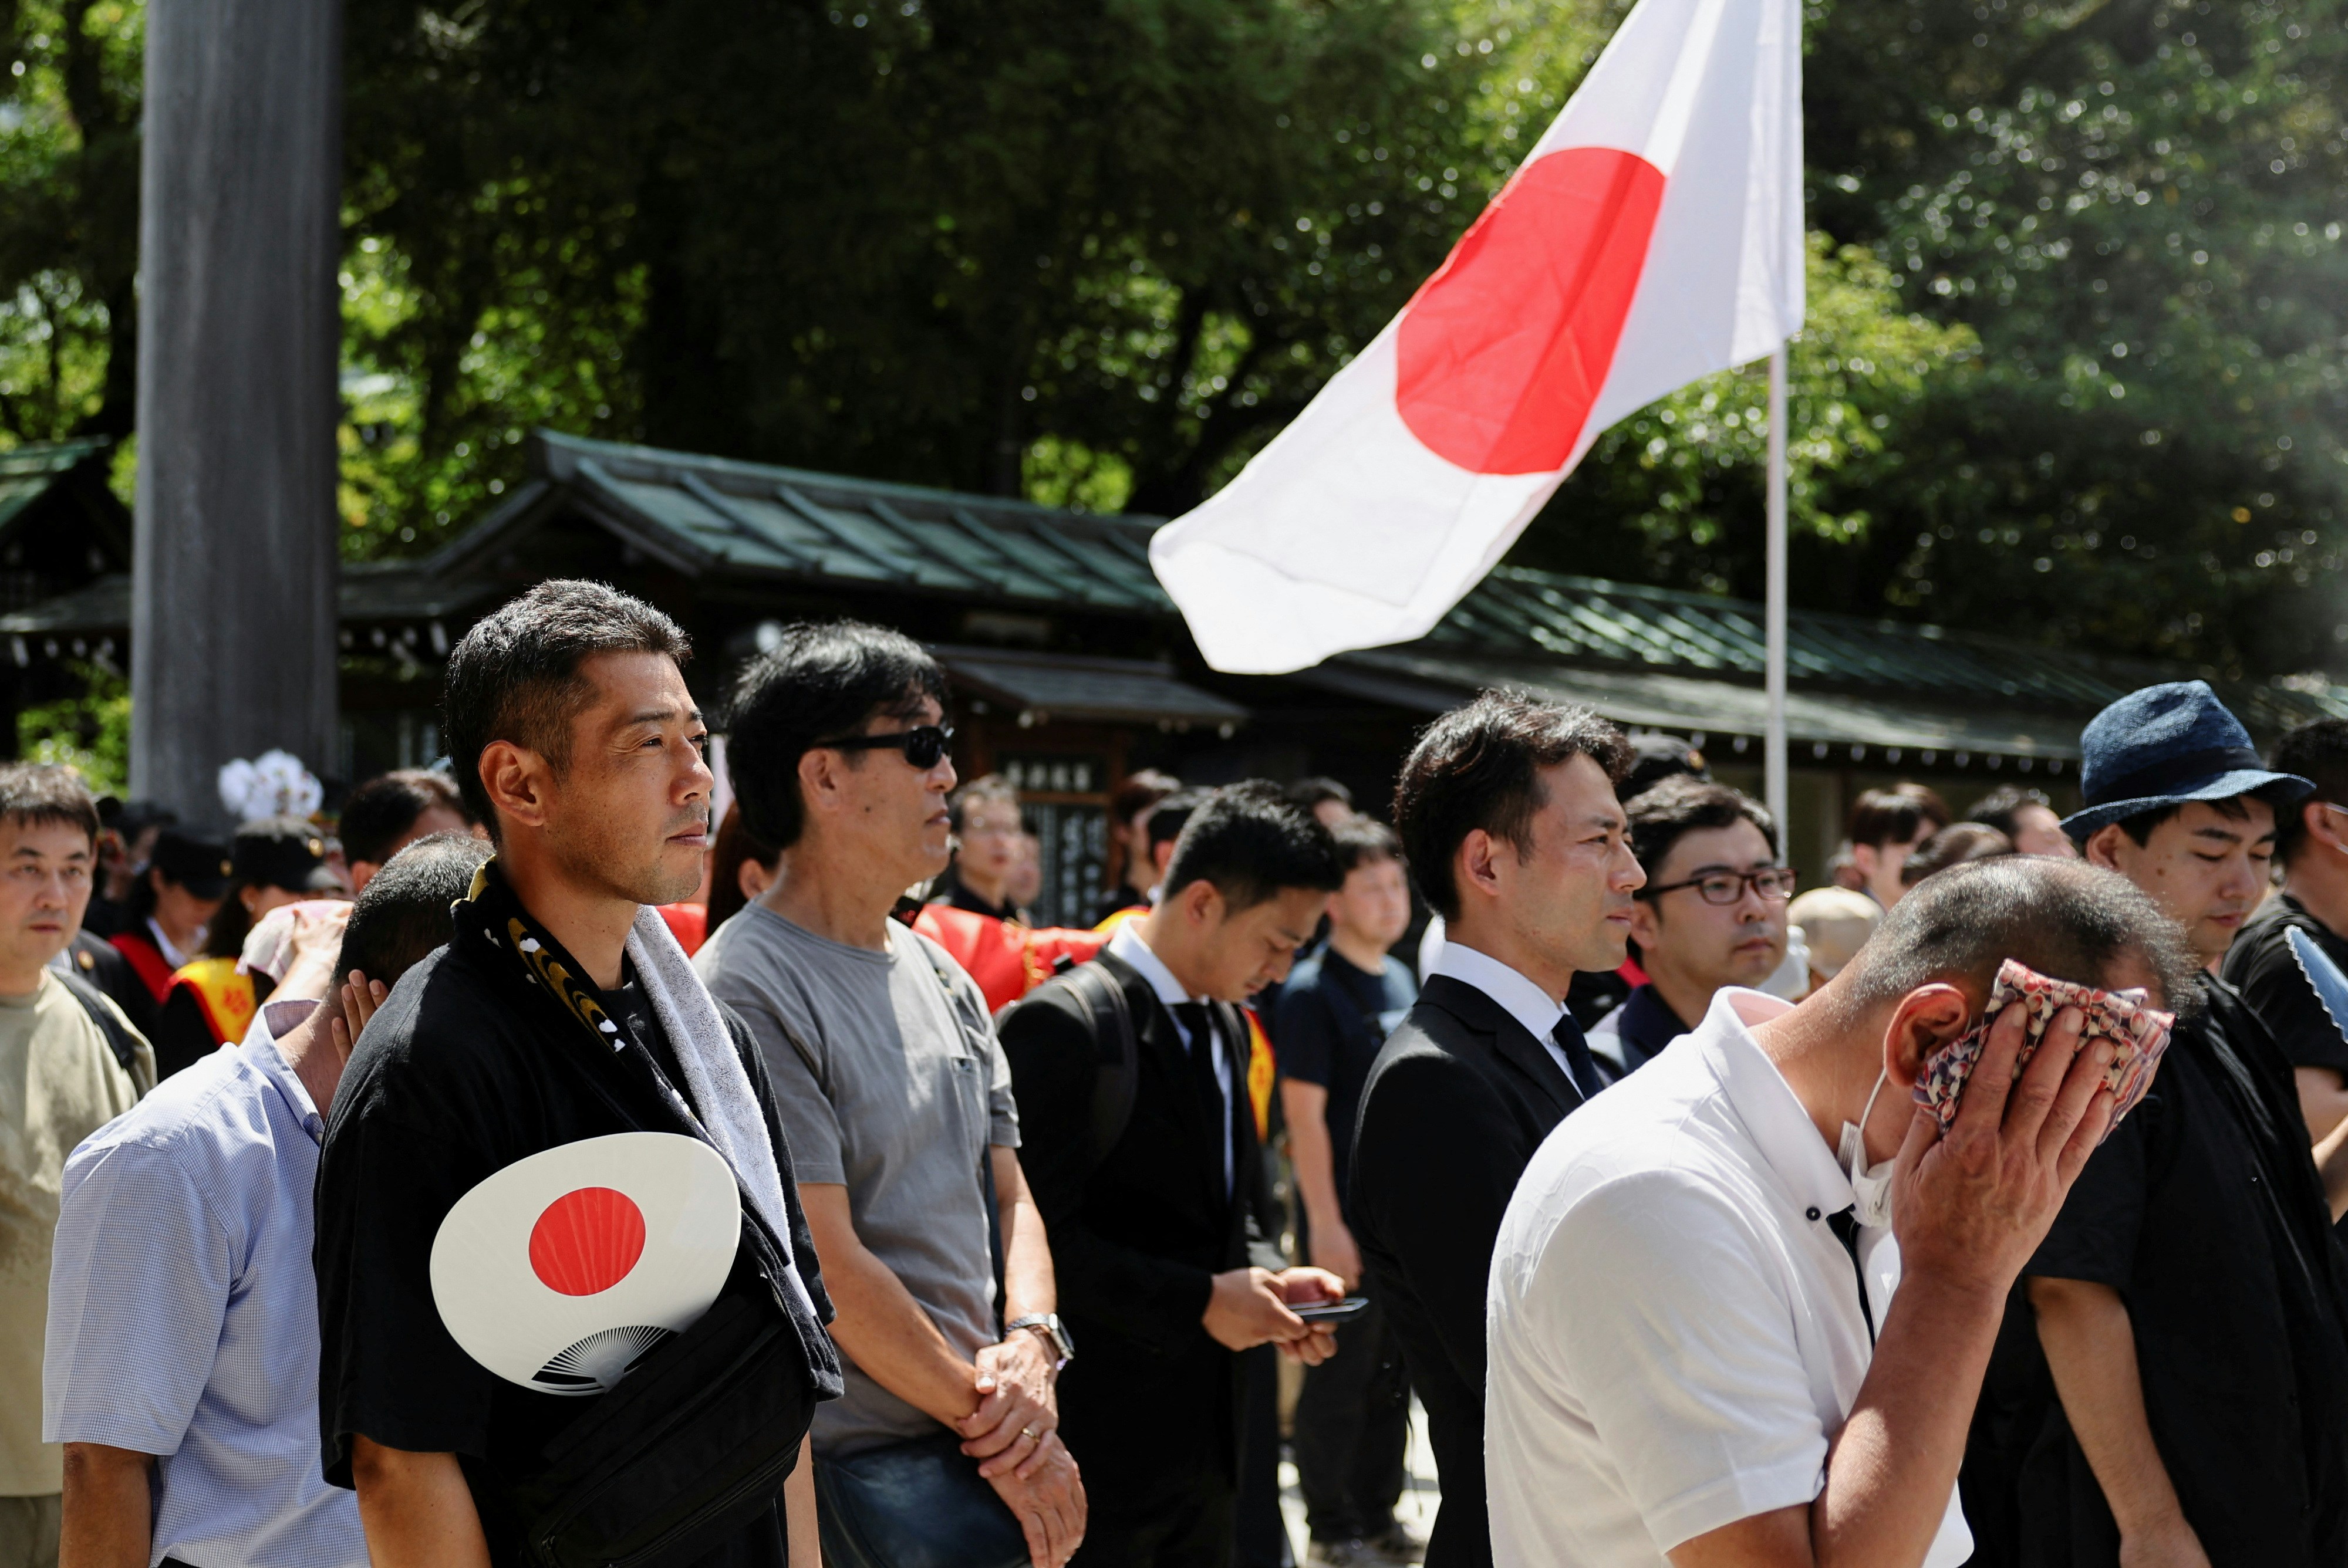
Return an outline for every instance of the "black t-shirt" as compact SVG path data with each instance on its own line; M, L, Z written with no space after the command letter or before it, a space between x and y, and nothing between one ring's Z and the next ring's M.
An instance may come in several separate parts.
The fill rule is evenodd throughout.
M2291 949L2287 934L2293 927L2306 932L2324 953L2348 970L2348 944L2286 892L2271 897L2240 932L2223 961L2222 972L2273 1033L2284 1058L2294 1067L2329 1068L2348 1081L2348 1036L2323 1009Z
M1416 988L1406 965L1388 956L1379 974L1369 974L1329 947L1295 965L1279 996L1272 1033L1281 1075L1323 1087L1328 1094L1324 1118L1329 1131L1335 1187L1342 1208L1348 1191L1353 1135L1360 1097L1372 1064L1389 1032L1397 1026L1416 999Z
M2207 1012L2178 1028L2149 1093L2090 1159L2012 1301L1977 1410L1964 1466L1964 1503L1983 1563L2083 1564L2116 1562L2118 1538L2108 1508L2061 1410L2024 1292L2029 1275L2102 1283L2120 1293L2129 1311L2149 1427L2185 1512L2216 1568L2312 1568L2348 1561L2348 1327L2341 1258L2285 1064L2271 1038L2240 996L2212 981Z
M653 1091L652 1061L675 1075L676 1060L633 983L602 999L652 1055L598 1051L580 1024L535 987L459 904L458 939L407 974L367 1030L336 1094L317 1178L315 1255L321 1319L321 1427L326 1480L348 1487L352 1435L361 1432L392 1449L458 1454L499 1568L527 1562L509 1486L538 1467L546 1444L596 1401L537 1392L497 1376L471 1359L443 1327L427 1277L431 1244L449 1209L479 1183L514 1162L562 1144L628 1131L678 1131ZM789 1215L791 1251L819 1319L830 1316L762 1061L746 1028L728 1012L726 1023L768 1122ZM701 1560L696 1568L782 1568L787 1562L780 1504L741 1538ZM819 1399L839 1395L838 1364L819 1323L788 1302ZM745 1262L770 1255L745 1205ZM625 1115L596 1091L599 1081L633 1112Z

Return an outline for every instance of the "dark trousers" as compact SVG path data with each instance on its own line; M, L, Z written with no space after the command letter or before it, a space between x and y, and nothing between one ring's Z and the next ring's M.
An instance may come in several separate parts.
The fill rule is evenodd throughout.
M1179 1472L1168 1474L1149 1496L1107 1500L1088 1489L1088 1517L1084 1542L1069 1568L1231 1568L1235 1532L1235 1494L1228 1478L1216 1470L1185 1467ZM1136 1410L1135 1419L1146 1419L1143 1411Z
M1374 1304L1362 1317L1338 1328L1336 1352L1327 1360L1306 1370L1293 1424L1293 1450L1312 1535L1315 1541L1330 1542L1378 1535L1391 1526L1404 1484L1409 1393L1400 1347L1383 1311Z
M1241 1354L1245 1377L1236 1522L1236 1568L1292 1568L1293 1558L1281 1506L1278 1351L1268 1344Z

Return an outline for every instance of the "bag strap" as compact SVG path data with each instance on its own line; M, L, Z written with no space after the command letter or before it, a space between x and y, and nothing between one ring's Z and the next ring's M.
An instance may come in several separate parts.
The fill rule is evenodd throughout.
M1091 1109L1088 1164L1097 1169L1122 1135L1130 1119L1137 1091L1138 1051L1138 1037L1124 988L1106 966L1096 960L1075 966L1055 978L1083 1005L1091 1020L1097 1053L1097 1070Z
M98 1029L109 1049L126 1072L133 1072L136 1060L137 1037L108 1004L101 991L90 982L67 969L57 969L53 971Z

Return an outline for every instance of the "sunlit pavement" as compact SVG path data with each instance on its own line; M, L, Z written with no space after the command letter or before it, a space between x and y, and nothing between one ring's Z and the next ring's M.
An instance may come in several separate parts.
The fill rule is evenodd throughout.
M1396 1511L1397 1517L1411 1533L1423 1540L1431 1529L1439 1501L1435 1464L1426 1436L1426 1414L1415 1396L1412 1400L1404 1493ZM1295 1563L1302 1568L1309 1538L1303 1504L1294 1464L1284 1457L1281 1465L1282 1503Z

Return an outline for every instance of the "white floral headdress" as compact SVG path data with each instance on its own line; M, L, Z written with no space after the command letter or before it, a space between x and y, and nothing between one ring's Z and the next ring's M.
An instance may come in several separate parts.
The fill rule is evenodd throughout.
M218 790L222 803L241 824L279 815L307 817L317 810L324 797L320 781L304 768L299 758L282 749L273 749L255 760L235 759L222 765L218 774Z

